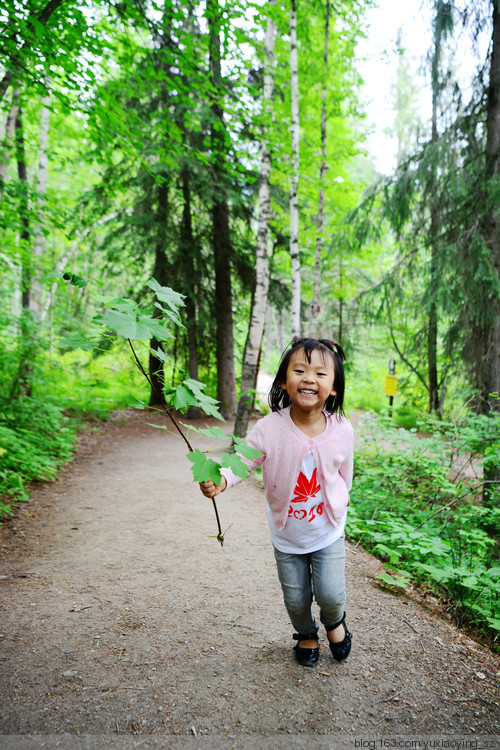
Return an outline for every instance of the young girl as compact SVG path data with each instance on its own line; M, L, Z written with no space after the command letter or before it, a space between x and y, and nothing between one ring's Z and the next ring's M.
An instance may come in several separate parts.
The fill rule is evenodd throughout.
M269 525L285 605L296 633L292 636L297 642L294 648L297 661L303 666L313 666L319 658L318 627L311 609L313 594L320 608L320 619L325 628L333 657L340 662L350 654L352 636L345 623L345 563L344 530L352 478L353 454L353 430L343 411L345 382L343 365L344 351L334 341L296 338L285 352L270 391L269 402L272 412L257 422L246 438L247 443L263 454L252 462L247 461L250 470L262 464ZM230 469L222 468L222 484L216 485L211 481L200 483L201 492L209 499L241 481Z

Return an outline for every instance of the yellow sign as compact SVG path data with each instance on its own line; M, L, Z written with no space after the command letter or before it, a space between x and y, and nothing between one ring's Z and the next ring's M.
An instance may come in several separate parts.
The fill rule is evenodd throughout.
M398 381L398 377L395 375L387 375L385 378L385 395L390 396L397 396Z

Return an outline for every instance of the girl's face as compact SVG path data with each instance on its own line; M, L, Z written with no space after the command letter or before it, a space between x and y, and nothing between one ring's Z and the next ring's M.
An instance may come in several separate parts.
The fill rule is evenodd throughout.
M280 384L282 388L287 391L293 406L304 411L322 410L327 399L331 395L336 395L334 388L334 379L335 375L333 358L327 353L316 349L311 352L311 363L308 362L303 348L297 350L291 355L286 374L286 381Z

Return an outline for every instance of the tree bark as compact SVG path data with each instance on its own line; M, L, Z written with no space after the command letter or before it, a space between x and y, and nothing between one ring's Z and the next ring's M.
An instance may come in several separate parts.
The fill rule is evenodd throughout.
M431 190L434 196L431 205L430 241L431 245L430 276L428 290L429 299L428 304L427 352L429 398L429 413L435 413L439 412L439 392L437 354L438 328L438 293L440 269L438 238L440 222L436 183L436 167L435 163L430 167L433 171L431 183ZM434 21L434 45L432 61L432 121L431 142L434 146L438 141L437 117L440 85L439 84L439 75L443 24L441 22L440 15L443 11L442 2L438 0L436 4L436 13Z
M481 398L479 408L484 414L500 410L500 301L498 293L491 295L491 312L489 318L475 333L479 344L477 352L476 379ZM486 183L500 180L500 13L497 0L493 0L493 13L492 51L487 106L486 173ZM483 237L491 255L491 261L498 281L500 277L500 223L498 213L499 207L487 199L488 208L483 227ZM485 468L484 477L486 483L483 490L483 499L487 505L495 501L495 495L500 485L500 465L490 465Z
M21 278L21 294L22 308L19 325L20 333L19 360L17 373L12 386L11 397L31 396L34 352L34 342L32 321L30 308L31 292L31 265L30 242L29 199L29 188L25 152L25 144L22 111L19 106L16 116L15 125L16 153L18 177L20 185L20 204L21 224L20 239L22 263Z
M259 208L259 220L257 241L255 271L256 277L252 302L250 322L243 360L241 386L234 431L235 436L242 437L246 435L250 413L253 406L264 331L268 299L269 276L268 245L269 227L271 212L270 179L272 157L269 139L269 125L272 114L273 98L273 74L275 31L276 27L272 17L268 16L266 29L264 57L265 62L263 99L264 123L261 145L261 165L258 200ZM275 6L275 0L270 0L269 7Z
M169 174L165 168L161 176L162 180L158 185L155 227L156 232L155 251L153 274L154 279L162 286L168 286L170 279L170 267L167 256L167 231L169 215ZM163 344L152 337L150 341L150 350L148 368L151 385L149 406L165 405L166 401L164 394L165 379L164 374L164 364L153 352L163 351ZM170 72L170 61L165 52L173 47L172 32L172 5L165 0L163 10L163 14L159 28L160 32L155 40L159 50L157 62L159 67L163 70L167 80ZM164 145L168 143L169 115L169 89L165 82L160 82L158 95L159 101L159 113L164 122ZM161 317L162 311L156 306L152 317Z
M498 0L493 1L493 19L492 50L487 109L486 173L487 180L500 179L500 13ZM498 295L494 295L491 300L492 307L489 325L485 325L481 340L482 345L481 360L478 364L478 382L483 402L483 411L495 410L500 412L500 400L492 394L500 394L500 301ZM500 277L500 222L498 213L499 207L488 202L490 206L485 221L483 236L491 254L492 264L498 277Z
M224 117L221 102L223 87L221 68L220 13L217 0L210 0L206 3L209 28L209 42L210 74L214 92L214 97L211 107L212 117L211 136L213 187L212 222L212 242L214 258L215 282L215 299L217 378L217 395L221 415L228 419L234 418L236 411L236 385L234 355L231 266L233 251L230 237L229 212L226 194L225 154L226 154Z
M321 267L324 227L325 182L325 178L328 167L326 156L326 88L328 69L329 35L330 13L330 0L326 0L325 35L323 65L323 80L321 98L321 161L319 175L320 184L319 193L315 255L314 289L311 310L311 332L313 336L318 337L318 325L317 321L320 311L320 301Z
M298 200L299 172L299 90L297 36L297 17L296 0L291 0L290 21L290 60L291 82L291 163L290 194L289 198L290 204L290 250L292 273L292 337L301 337L301 272L298 235L299 227Z
M190 178L188 165L184 165L181 172L183 200L183 213L182 217L180 239L181 261L183 265L185 304L185 320L188 343L188 369L190 378L198 380L197 330L196 317L197 310L196 303L196 274L193 256L195 243L193 234L192 223ZM188 411L190 418L198 417L199 410L191 406Z
M27 311L30 310L31 284L31 257L28 248L30 240L29 201L29 190L25 151L25 145L22 112L20 106L17 112L15 124L17 169L19 182L21 187L21 202L20 211L22 228L20 234L20 239L22 247L21 255L23 259L22 264L22 308Z
M158 203L156 217L156 232L155 257L153 273L153 277L161 286L167 286L169 279L169 271L166 253L166 234L169 206L169 184L165 181L158 186ZM152 351L149 355L149 374L152 385L150 393L149 405L154 406L166 403L163 391L164 385L164 371L163 362L154 355L154 351L163 350L162 343L152 338L149 345ZM161 311L156 307L153 317L161 317Z
M49 134L50 110L49 111L50 95L42 98L41 106L39 144L39 161L37 179L36 208L36 218L33 231L33 258L35 269L32 280L31 289L31 309L36 320L41 320L42 306L42 287L40 281L41 270L40 265L46 246L44 230L44 206L46 198L47 188L48 160Z

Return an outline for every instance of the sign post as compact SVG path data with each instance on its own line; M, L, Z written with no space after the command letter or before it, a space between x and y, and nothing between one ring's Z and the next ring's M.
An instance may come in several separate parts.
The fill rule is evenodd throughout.
M398 379L396 375L396 364L394 359L391 359L389 365L389 374L385 378L385 395L389 396L389 414L392 418L392 410L394 398L397 394L398 384Z

